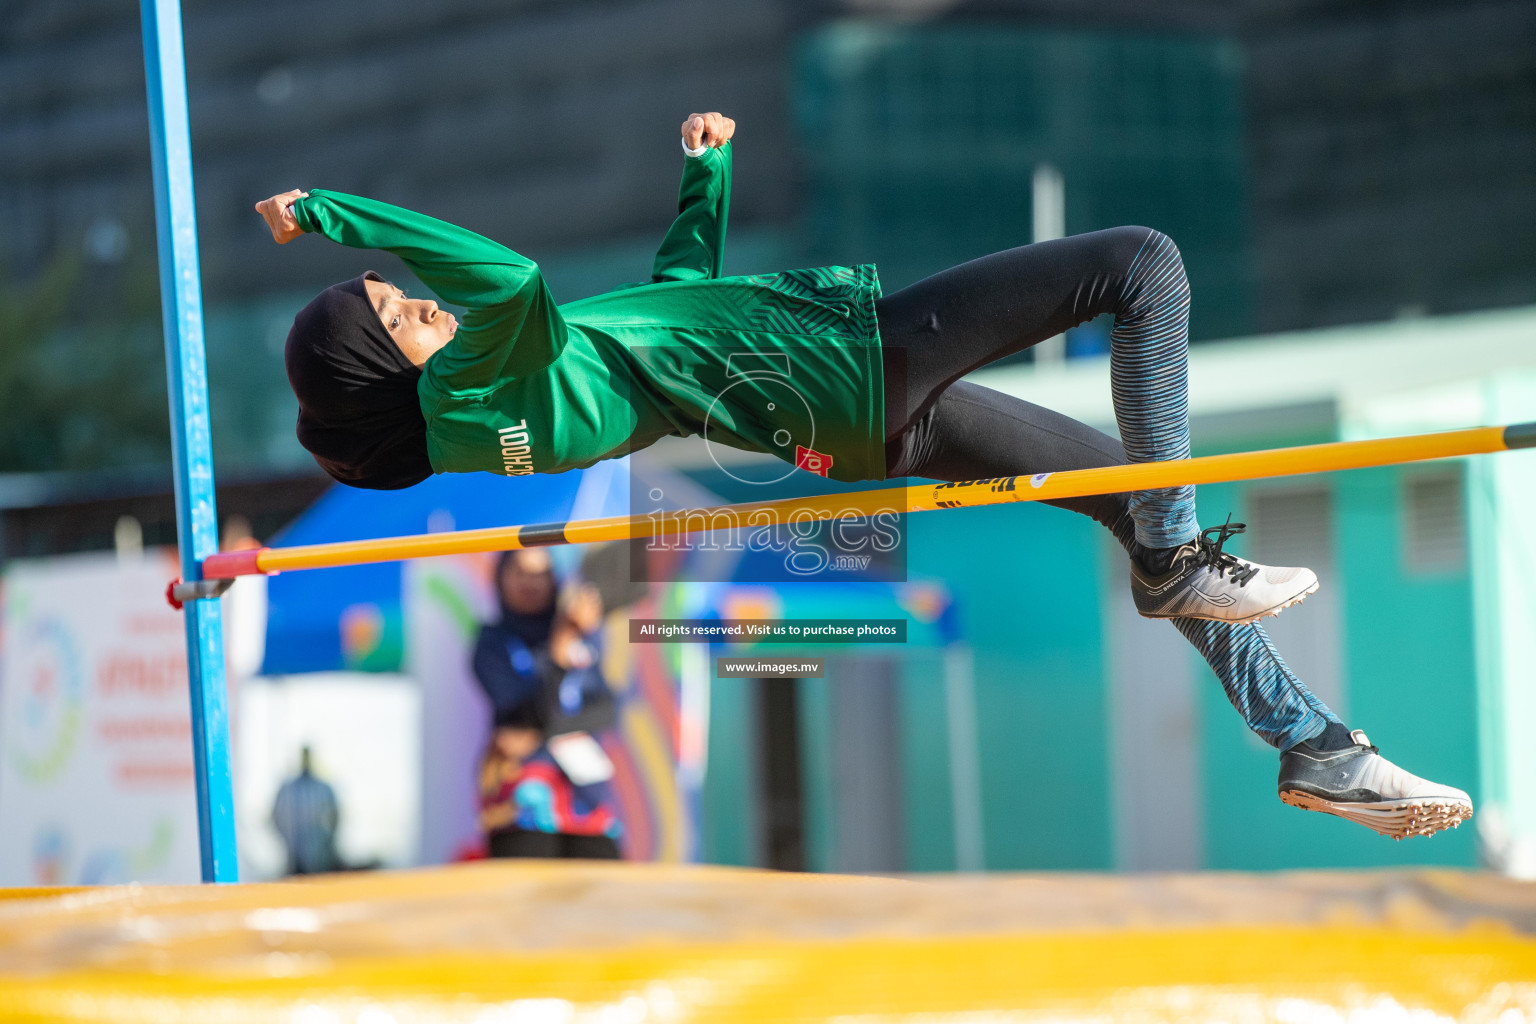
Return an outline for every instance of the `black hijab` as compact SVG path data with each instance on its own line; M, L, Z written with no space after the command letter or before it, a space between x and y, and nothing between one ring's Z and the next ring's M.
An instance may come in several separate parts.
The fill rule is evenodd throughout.
M355 487L386 490L409 487L432 475L426 444L426 428L416 389L422 371L407 359L385 330L368 298L364 280L385 280L370 270L358 278L328 287L297 314L285 344L285 368L300 406L297 424L298 440L332 478Z
M550 573L553 586L548 606L543 610L532 613L524 613L516 611L506 604L501 580L516 556L515 550L502 551L497 565L495 577L497 595L501 613L500 627L510 636L515 636L529 647L535 649L548 644L556 611L559 582L551 567Z

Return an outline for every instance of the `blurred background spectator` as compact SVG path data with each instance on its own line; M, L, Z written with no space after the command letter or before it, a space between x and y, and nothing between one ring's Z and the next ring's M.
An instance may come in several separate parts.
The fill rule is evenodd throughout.
M620 826L608 784L614 769L593 735L615 724L615 699L601 673L596 635L603 618L603 604L595 586L575 581L558 595L549 553L536 549L504 553L496 569L502 608L500 621L482 626L474 654L474 672L492 702L493 734L481 771L481 816L491 857L618 858Z
M280 787L274 803L271 820L288 849L288 873L294 875L325 873L342 869L336 848L336 833L339 822L339 808L334 789L314 774L311 748L306 745L301 749L299 773Z

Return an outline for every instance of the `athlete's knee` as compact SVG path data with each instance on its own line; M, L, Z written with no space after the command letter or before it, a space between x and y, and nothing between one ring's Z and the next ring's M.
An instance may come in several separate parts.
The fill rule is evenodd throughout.
M1152 235L1161 233L1143 225L1125 225L1109 229L1105 233L1113 245L1124 257L1123 267L1128 268L1130 264L1147 244Z
M1176 244L1169 236L1158 230L1149 228L1138 228L1145 232L1144 241L1136 261L1144 267L1149 275L1156 275L1168 281L1176 281L1181 285L1186 285L1184 266L1181 254Z
M1161 231L1144 226L1125 229L1137 236L1137 247L1134 255L1128 262L1116 312L1117 318L1129 324L1149 319L1164 321L1168 316L1186 316L1189 300L1189 286L1181 254L1172 239Z
M1137 226L1119 226L1072 237L1072 240L1088 246L1091 253L1091 263L1098 272L1119 276L1125 275L1148 240L1149 228Z
M1176 264L1182 268L1181 253L1172 238L1161 231L1144 225L1126 225L1103 232L1110 240L1120 258L1120 266L1124 272L1129 273L1145 267L1152 263Z
M1153 227L1146 227L1146 245L1143 250L1169 263L1177 263L1179 267L1184 267L1184 259L1173 239Z

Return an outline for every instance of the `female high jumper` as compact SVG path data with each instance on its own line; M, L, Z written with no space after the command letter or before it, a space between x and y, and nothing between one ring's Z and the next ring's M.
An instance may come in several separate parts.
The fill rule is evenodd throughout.
M332 477L353 486L386 489L410 486L434 473L484 471L507 475L562 472L639 450L664 437L708 433L709 440L777 456L806 470L846 482L910 477L963 481L1190 457L1186 365L1189 291L1179 251L1167 236L1145 227L1122 227L1019 247L962 264L883 297L873 264L721 277L731 174L732 119L705 112L682 123L684 162L678 214L655 259L652 282L557 306L534 262L472 231L384 203L329 190L289 191L256 204L279 245L311 232L348 246L392 251L440 298L468 310L462 323L431 299L413 298L372 271L326 289L298 314L286 343L286 369L299 402L298 439ZM1311 570L1260 566L1222 549L1241 523L1200 530L1193 487L1053 500L1106 526L1129 552L1132 598L1142 616L1169 619L1209 663L1249 728L1280 751L1279 796L1287 804L1340 816L1396 838L1432 834L1471 817L1467 793L1413 776L1382 757L1361 730L1352 731L1288 669L1256 621L1301 600L1319 585ZM1068 417L959 378L1106 312L1114 316L1109 367L1120 442ZM784 393L731 366L745 356L774 359L802 401L773 401Z

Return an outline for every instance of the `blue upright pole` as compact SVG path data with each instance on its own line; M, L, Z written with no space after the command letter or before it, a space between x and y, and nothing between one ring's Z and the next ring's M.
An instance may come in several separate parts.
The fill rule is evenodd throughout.
M157 221L157 231L175 482L175 494L182 579L201 580L201 559L217 551L217 530L183 45L179 0L141 0L141 9ZM202 876L204 882L238 881L220 607L217 598L189 599L184 604Z

